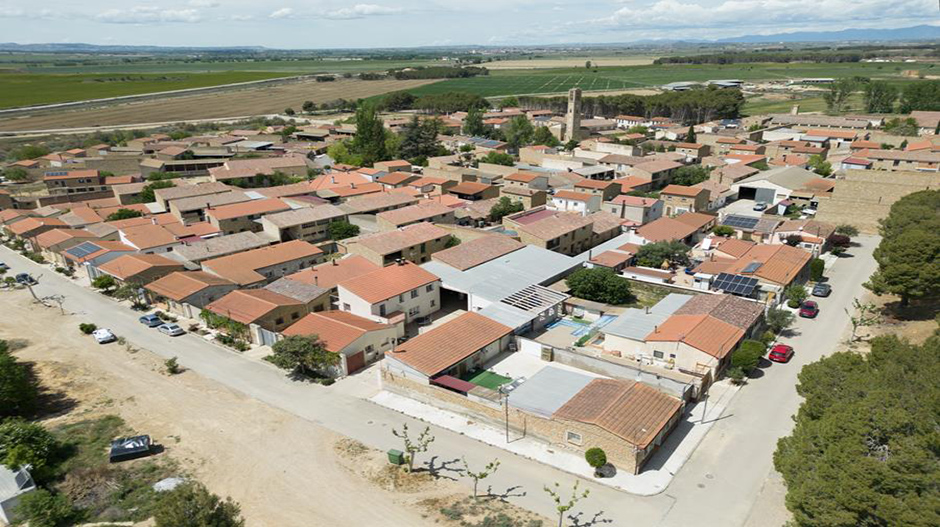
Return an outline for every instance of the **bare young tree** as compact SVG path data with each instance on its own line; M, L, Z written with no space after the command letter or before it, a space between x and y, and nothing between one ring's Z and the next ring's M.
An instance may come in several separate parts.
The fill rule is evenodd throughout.
M558 514L558 527L563 527L564 516L570 510L580 501L588 497L589 493L589 489L585 489L583 492L579 493L579 481L576 480L572 490L571 497L566 500L562 498L560 485L556 482L553 487L544 486L544 491L549 494L555 503Z
M479 472L472 472L465 458L462 459L464 474L473 480L473 497L475 501L478 496L478 483L482 480L496 472L500 464L499 460L494 460L488 464Z
M410 438L407 424L403 424L401 432L392 428L392 434L404 441L404 449L407 454L408 470L409 473L413 471L414 459L416 454L427 452L429 444L433 442L435 438L430 432L430 428L426 427L414 441Z
M852 309L845 308L846 313L849 315L852 326L852 331L850 341L855 342L857 330L861 327L866 327L875 325L881 320L881 316L876 305L869 303L862 304L857 298L853 299Z

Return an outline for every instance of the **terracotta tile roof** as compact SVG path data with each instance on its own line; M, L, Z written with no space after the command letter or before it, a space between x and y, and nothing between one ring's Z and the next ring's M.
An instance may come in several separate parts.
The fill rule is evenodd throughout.
M627 176L613 180L621 185L621 192L624 193L631 191L637 187L646 186L650 185L650 180L636 176Z
M445 205L431 201L379 213L376 216L377 219L382 219L394 225L398 226L429 219L436 216L449 214L453 214L453 209Z
M553 196L553 198L575 201L589 201L593 198L592 194L567 190L558 190Z
M855 139L859 133L855 131L845 130L812 129L806 132L805 135L820 137L851 139Z
M315 191L344 187L348 187L351 185L360 185L368 183L369 179L360 173L354 172L338 172L334 171L316 178L310 182L310 187Z
M399 185L413 179L417 179L417 176L409 172L396 171L385 175L377 179L377 182L387 185Z
M682 405L681 401L640 383L610 379L594 379L554 413L552 417L594 425L642 449L647 447L680 409Z
M695 143L680 142L675 144L676 148L690 149L694 149L696 150L700 149L704 146L703 144Z
M713 295L695 295L672 314L677 315L709 315L734 326L746 332L763 316L763 305L757 302L732 295L724 294L715 294Z
M745 334L744 330L709 315L681 315L673 314L644 339L649 342L682 342L720 360L731 352Z
M616 205L625 205L629 207L649 207L654 205L659 200L651 198L621 194L607 202Z
M765 147L762 145L738 144L731 147L731 151L757 152L763 149Z
M172 223L164 225L165 229L174 235L177 239L181 239L193 237L204 237L220 233L221 231L210 223L204 221L202 222L197 222L184 225L181 223Z
M448 180L443 178L426 176L418 179L409 183L408 186L415 187L421 187L429 185L435 185L439 186L451 180Z
M264 188L252 189L253 191L270 198L294 197L298 196L311 195L315 192L311 181L304 181L296 183Z
M725 272L732 265L733 261L728 259L719 259L714 261L707 261L703 262L693 269L695 273L701 273L715 275Z
M207 260L202 263L203 269L241 285L251 285L266 279L256 270L301 259L318 257L324 252L313 245L301 240L293 240L291 241Z
M392 326L380 323L343 311L328 311L308 314L281 332L286 336L300 335L307 336L315 335L328 351L338 353L368 332L391 328Z
M629 253L611 250L608 250L597 255L590 259L590 262L604 267L613 268L618 266L627 264L636 255Z
M555 213L539 219L530 223L521 223L516 228L540 239L545 240L551 240L578 229L591 225L594 221L589 217L574 213Z
M423 222L403 227L394 231L378 233L361 236L352 243L357 243L381 255L389 254L410 247L448 236L448 231L429 223Z
M432 259L436 260L462 271L472 268L519 249L526 245L505 235L494 234L461 243L460 245L437 252L432 255Z
M267 213L280 212L292 209L291 207L280 199L273 198L269 198L225 205L209 209L206 214L218 220L225 220L255 215L262 215Z
M539 174L531 172L524 171L520 171L508 175L504 177L504 180L511 181L515 181L525 183L529 183L543 176Z
M303 307L303 303L283 295L263 289L246 289L233 291L206 306L209 311L231 319L244 324L250 324L263 317L278 307L287 306Z
M464 181L447 189L448 192L452 194L467 194L471 195L481 193L492 187L492 185L468 181Z
M156 254L126 254L116 258L99 266L99 269L121 280L126 280L140 273L154 268L173 269L178 269L182 271L183 267L181 263Z
M882 147L879 143L867 140L855 140L850 145L850 150L865 149L878 149Z
M373 183L365 183L343 187L335 187L321 191L320 190L320 195L327 197L331 197L334 196L344 198L382 192L385 187L380 183Z
M363 275L340 282L338 286L371 304L375 304L434 282L440 280L437 276L410 262L381 268Z
M717 139L716 143L721 144L740 144L745 142L743 139L735 137L722 137Z
M192 185L177 184L179 186L162 189L158 189L154 191L157 197L166 201L227 192L231 192L234 188L220 182L209 182Z
M735 238L723 238L716 247L716 250L738 259L745 254L757 244L752 241Z
M346 213L337 207L329 204L324 204L315 206L283 211L265 215L263 221L268 222L280 228L287 228L312 222L328 220L345 217Z
M696 197L700 194L705 191L705 189L672 184L670 184L661 190L659 194L665 194L689 197Z
M236 286L231 281L203 271L191 271L185 272L177 271L164 276L145 286L145 288L157 294L175 301L181 302L190 296L210 287L217 286Z
M614 185L619 184L614 181L594 180L585 178L575 183L575 188L586 188L600 190L604 190Z
M270 175L282 169L306 168L306 163L303 157L297 156L248 159L233 159L228 161L222 166L209 169L209 173L215 181L251 177L261 174Z
M766 161L766 156L762 155L752 154L729 154L721 157L727 159L731 159L738 160L740 163L748 165L754 163L762 161Z
M661 159L659 160L655 160L649 161L635 165L633 169L639 170L653 174L678 168L684 165L673 161Z
M702 229L711 222L716 221L716 216L699 212L687 212L674 217L675 220L695 228L697 230Z
M386 352L386 356L404 363L430 378L448 369L492 343L510 334L512 329L476 313L468 312L448 322L415 337L398 346L392 351Z
M29 217L8 225L7 228L16 236L22 235L45 226L58 227L68 227L68 225L62 221L56 218L41 218Z
M728 273L759 277L776 284L789 285L799 273L808 263L811 258L811 254L805 250L785 245L756 245L739 258L729 269ZM744 269L753 262L762 263L753 273L744 273Z
M638 228L636 232L639 236L651 242L678 240L682 240L699 230L693 226L669 217L662 217Z
M52 246L72 239L91 238L96 238L96 236L86 230L78 229L56 228L40 234L36 237L36 241L39 246L43 248L48 248Z
M417 198L403 193L393 192L384 192L350 198L345 203L341 204L341 208L345 211L351 214L366 213L384 208L406 205L412 205L418 202Z
M798 232L818 237L818 238L827 239L835 232L836 226L831 224L814 220L787 220L777 227L776 231L781 233L792 232Z
M142 225L120 229L122 235L122 239L141 250L145 250L161 246L173 244L177 242L177 238L169 231L161 225L149 224Z
M352 255L302 270L287 277L293 280L330 289L335 288L339 283L377 270L381 268L362 256Z
M619 230L622 229L623 223L625 221L618 216L609 212L603 211L597 211L588 216L592 221L592 231L596 234L603 234L615 229Z

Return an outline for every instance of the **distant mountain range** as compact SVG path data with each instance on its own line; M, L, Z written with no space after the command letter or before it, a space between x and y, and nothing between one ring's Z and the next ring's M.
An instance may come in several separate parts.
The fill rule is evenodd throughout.
M920 25L911 27L891 29L849 29L827 32L795 32L766 35L747 35L716 40L719 43L770 43L785 42L789 43L800 42L828 42L851 41L903 41L940 39L940 26Z
M0 43L0 51L15 52L36 52L41 53L46 52L65 53L69 52L82 53L177 53L200 52L264 52L267 48L256 46L208 47L133 46L129 45L100 45L81 43L42 43L34 44Z

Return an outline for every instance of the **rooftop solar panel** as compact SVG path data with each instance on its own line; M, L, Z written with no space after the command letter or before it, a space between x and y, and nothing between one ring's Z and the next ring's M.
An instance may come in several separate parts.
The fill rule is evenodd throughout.
M752 229L759 223L759 218L745 216L729 215L722 222L721 224L736 228L747 229Z
M720 273L713 284L713 288L727 293L742 296L751 296L758 284L758 280L754 278L724 273Z
M101 248L90 242L85 242L66 250L67 253L77 258L82 258L99 250Z

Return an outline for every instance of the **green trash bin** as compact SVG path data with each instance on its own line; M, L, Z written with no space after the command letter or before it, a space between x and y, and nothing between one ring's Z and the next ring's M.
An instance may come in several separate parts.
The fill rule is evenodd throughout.
M389 463L396 465L401 465L405 464L405 454L401 451L394 449L392 449L387 452Z

